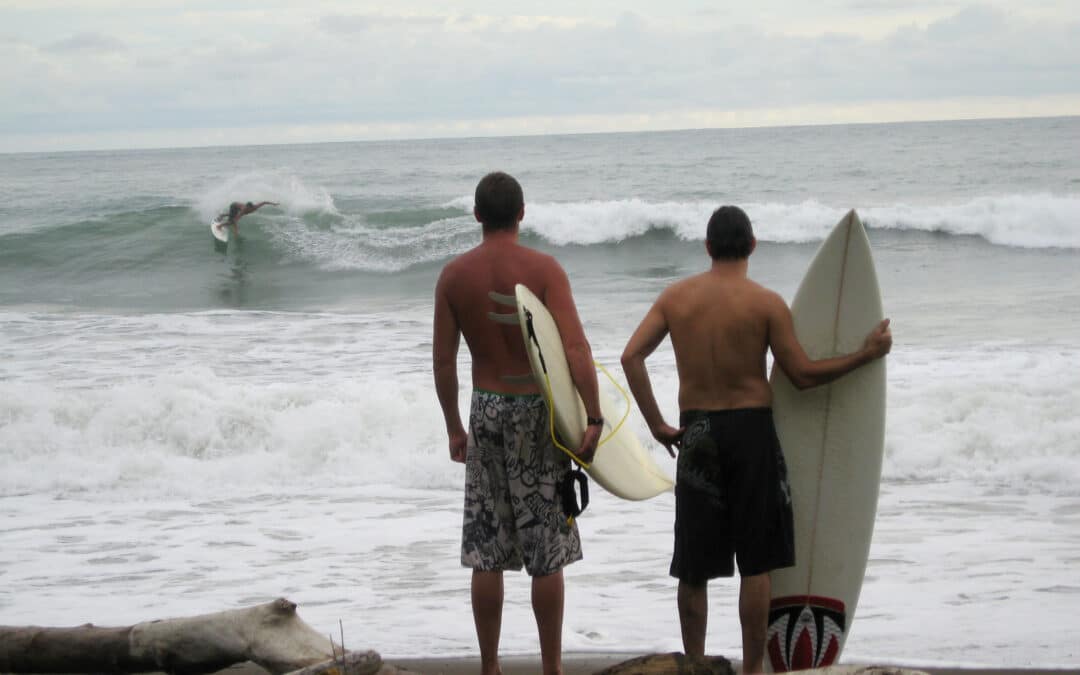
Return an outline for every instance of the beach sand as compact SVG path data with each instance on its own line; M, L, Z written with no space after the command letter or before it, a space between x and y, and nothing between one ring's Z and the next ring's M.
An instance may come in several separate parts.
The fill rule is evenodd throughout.
M898 668L909 669L935 675L1056 675L1080 673L1080 669L1012 668L1001 668L966 666L916 666L894 663L844 664L849 666ZM479 656L464 657L386 658L385 663L424 675L474 675L480 671ZM600 653L578 654L569 653L563 656L564 675L591 675L603 669L634 658L641 655L628 653ZM539 654L500 657L503 675L534 675L541 672ZM266 671L254 664L246 663L221 671L216 675L266 675ZM732 660L733 667L738 671L739 663Z
M479 672L479 656L454 658L386 659L393 665L427 675L474 675ZM1044 675L1080 672L1076 670L1026 669L1002 669L967 667L933 667L878 663L874 664L846 664L850 665L877 666L911 669L935 675L972 675L976 674L1001 675ZM619 654L568 654L563 657L564 675L591 675L603 669L640 655L623 653ZM534 675L540 672L539 655L533 656L513 656L500 658L503 675ZM738 673L739 663L732 661L733 666Z

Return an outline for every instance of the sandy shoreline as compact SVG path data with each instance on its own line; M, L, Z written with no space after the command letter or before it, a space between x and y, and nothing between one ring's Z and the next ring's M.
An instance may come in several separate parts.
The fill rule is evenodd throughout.
M475 674L479 672L479 657L400 659L386 659L388 663L426 675L458 675ZM977 673L995 675L1016 675L1080 673L1079 669L1065 670L1043 669L959 667L938 667L916 666L894 663L859 664L860 665L890 666L896 668L910 668L936 675L972 675ZM590 675L605 668L633 658L641 654L622 653L618 654L567 654L563 656L564 675ZM538 656L510 656L501 658L503 675L534 675L541 670ZM733 660L733 666L738 670L738 663Z
M479 656L460 657L386 658L386 663L425 675L474 675L479 672ZM1080 673L1080 668L1055 669L1051 668L1001 668L970 666L919 666L897 663L845 664L914 669L934 675L1056 675ZM598 653L580 654L568 653L563 656L564 675L591 675L605 668L639 656L632 653ZM539 655L502 656L501 661L503 675L534 675L540 671ZM217 675L265 675L266 671L254 664L246 663L222 671ZM733 666L738 667L738 663L733 660Z

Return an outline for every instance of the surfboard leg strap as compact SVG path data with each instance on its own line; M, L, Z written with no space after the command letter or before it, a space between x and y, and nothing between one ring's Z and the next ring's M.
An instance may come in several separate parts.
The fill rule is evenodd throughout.
M557 490L559 494L563 511L566 515L568 524L573 524L575 518L582 514L589 504L588 480L587 475L576 463L573 469L566 474L557 484ZM575 482L580 490L580 505L579 507L578 495L575 489Z
M495 291L490 291L488 295L490 299L499 304L516 308L517 304L515 296L511 295L502 294Z

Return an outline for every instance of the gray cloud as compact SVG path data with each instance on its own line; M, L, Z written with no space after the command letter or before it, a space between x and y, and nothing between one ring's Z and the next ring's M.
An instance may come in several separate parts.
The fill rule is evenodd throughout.
M43 47L43 51L55 53L87 52L102 53L119 52L127 49L126 45L120 40L110 36L96 33L80 33Z
M339 35L349 35L379 29L386 29L420 27L428 28L445 25L447 18L423 16L418 17L391 16L372 14L333 14L324 16L318 19L317 24L319 28L327 33Z
M681 110L736 110L956 97L1039 96L1080 93L1080 25L1076 21L1026 17L1000 4L970 6L922 25L903 20L885 37L869 37L845 24L845 31L790 35L770 24L689 8L684 15L655 18L636 10L605 17L520 17L503 15L426 13L396 15L329 11L317 14L289 6L250 15L224 6L220 12L176 15L133 12L95 18L108 32L94 28L32 40L38 31L14 29L13 37L0 42L0 130L9 134L107 130L301 124L390 124L546 116L658 114ZM891 0L858 0L884 13L900 6ZM49 31L63 30L62 14L48 20Z
M845 4L850 9L876 11L886 10L888 11L899 10L952 8L965 6L966 0L854 0Z

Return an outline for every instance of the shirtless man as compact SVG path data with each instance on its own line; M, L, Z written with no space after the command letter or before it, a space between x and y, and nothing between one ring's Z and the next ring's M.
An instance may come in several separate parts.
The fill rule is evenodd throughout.
M238 222L240 218L257 210L266 205L279 206L276 202L263 201L257 204L250 202L243 204L236 202L231 203L229 209L228 213L223 213L218 215L217 220L221 223L221 227L232 226L234 236L238 236Z
M531 600L538 629L544 674L561 674L561 641L564 599L563 567L582 558L578 528L563 514L556 488L570 470L570 458L556 449L551 439L545 398L534 383L503 378L531 372L519 327L493 322L487 314L499 308L488 296L490 291L513 296L515 283L523 283L544 302L559 328L573 380L585 404L589 425L576 455L586 462L592 460L602 428L597 379L591 355L564 270L552 257L518 244L519 225L524 216L523 192L516 179L500 171L485 176L476 187L474 216L482 225L482 243L445 265L435 288L433 366L436 390L446 424L451 460L467 464L461 564L472 569L471 598L484 675L499 674L498 650L503 600L503 569L520 570L523 563L532 580ZM462 334L470 351L473 390L468 433L463 427L458 408L457 352Z
M688 656L704 656L708 608L707 583L710 578L734 576L733 556L737 559L741 578L739 603L744 673L762 672L770 591L769 571L794 565L793 517L784 461L774 429L771 410L772 392L766 376L766 351L771 349L776 362L799 389L825 384L890 352L892 341L888 318L873 328L859 351L835 358L810 360L796 338L791 312L781 296L748 279L748 259L756 245L750 221L740 208L726 205L716 210L708 223L706 249L712 259L710 270L677 282L664 290L630 339L621 358L628 382L652 434L675 457L672 447L680 448L677 469L675 543L670 574L679 579L677 598L684 649ZM679 378L680 429L666 424L654 396L644 361L670 332Z

